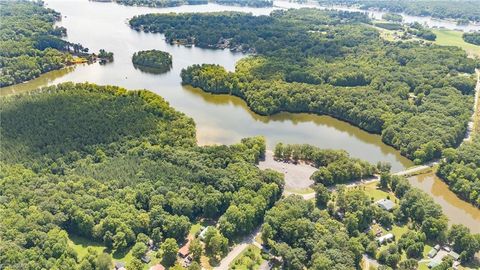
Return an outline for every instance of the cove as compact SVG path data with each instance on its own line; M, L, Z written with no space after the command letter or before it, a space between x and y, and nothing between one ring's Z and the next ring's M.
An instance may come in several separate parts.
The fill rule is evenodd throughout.
M398 151L382 142L379 135L371 134L347 123L330 117L307 114L282 113L271 116L261 116L253 113L240 98L223 95L214 95L189 87L181 85L180 70L194 64L209 63L219 64L230 70L234 70L235 63L247 55L226 50L204 49L167 44L161 34L144 33L131 30L127 23L128 19L140 14L164 12L205 12L229 10L251 12L255 14L269 14L274 8L256 8L224 6L213 4L194 6L184 6L162 9L124 6L113 3L105 3L76 0L67 1L59 0L48 0L46 6L62 13L62 21L58 24L67 28L68 41L83 44L92 51L105 49L114 53L115 62L102 65L97 63L80 65L49 73L29 82L1 89L2 94L17 93L48 85L69 81L78 82L88 82L104 85L116 85L130 89L148 89L162 96L175 108L193 118L197 126L197 139L200 144L231 144L245 137L260 135L265 136L271 150L277 142L294 143L308 143L322 148L343 149L349 152L352 156L372 162L387 161L391 163L394 171L399 171L412 165L411 161L401 155ZM134 52L155 49L169 52L173 58L173 65L171 71L159 75L146 73L134 68L130 59Z
M448 185L433 173L428 173L415 176L409 178L409 182L415 187L420 189L430 195L436 203L440 205L444 213L449 219L449 224L462 224L469 228L472 233L480 233L480 209L458 198L453 192L449 190Z

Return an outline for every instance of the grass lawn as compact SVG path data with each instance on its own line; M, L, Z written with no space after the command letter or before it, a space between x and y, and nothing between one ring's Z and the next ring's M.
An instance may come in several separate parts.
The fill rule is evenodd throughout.
M206 269L210 270L208 269L213 269L213 268L210 264L210 259L207 257L203 255L203 257L202 255L200 261L202 268Z
M229 267L229 269L242 270L251 270L258 269L261 264L263 260L260 249L254 245L249 245L246 249L235 258Z
M308 187L306 188L286 188L285 190L294 194L298 194L302 195L312 193L315 191L312 188Z
M433 29L432 31L437 35L437 39L436 39L435 43L441 45L453 46L457 46L463 48L469 55L474 56L480 57L480 46L479 46L465 42L462 37L463 32L459 31L449 30L443 30Z
M87 248L92 248L99 253L103 252L107 252L107 249L102 243L95 242L85 238L73 235L69 235L69 244L77 253L80 259L84 257L87 253ZM121 261L127 263L131 261L133 257L130 248L126 250L121 252L114 252L113 254L109 252L112 256L113 261ZM152 265L159 261L151 254L150 256L152 260L151 265ZM147 265L145 265L144 269L148 269Z
M391 232L395 237L396 240L400 239L400 237L404 234L409 231L408 226L408 225L404 224L406 225L401 226L393 225L392 228Z
M189 233L190 235L194 235L201 230L202 226L202 224L198 223L194 224L193 224L190 229Z
M72 235L69 235L69 244L77 253L80 259L84 257L87 253L87 248L93 248L96 252L101 253L99 252L104 252L106 248L101 243L97 243L87 239L80 237Z
M418 270L429 270L428 265L428 263L426 262L422 262L418 264Z
M361 188L369 197L373 198L374 201L378 201L378 200L387 198L389 195L390 200L391 200L397 204L399 200L396 198L393 192L387 192L378 188L378 186L377 188L378 182L370 182L372 183L365 184L360 186L360 190Z

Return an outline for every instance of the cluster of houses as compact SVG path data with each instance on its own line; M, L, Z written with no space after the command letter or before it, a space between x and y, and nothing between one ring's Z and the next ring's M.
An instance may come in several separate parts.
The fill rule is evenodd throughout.
M376 240L379 245L381 245L385 243L393 242L395 240L395 236L391 233L385 234L386 235L381 235L382 231L380 230L376 232L376 236L377 236ZM388 199L381 199L376 202L377 205L382 209L388 211L392 211L395 207L396 206L394 202Z
M454 261L452 267L457 270L460 265L459 259L460 255L452 250L451 249L450 247L446 246L441 247L441 246L437 244L428 254L428 257L432 259L429 263L428 266L429 268L433 268L441 264L444 258L448 256L450 256Z
M441 264L443 260L446 256L450 256L454 261L452 268L457 269L460 264L459 259L460 255L449 248L451 247L445 246L441 247L440 245L436 245L428 254L428 256L431 260L428 265L429 268L433 268ZM381 230L377 232L377 237L376 239L378 244L382 244L392 242L395 240L395 236L391 233L386 234L381 236ZM388 199L381 199L375 203L381 208L387 211L392 211L395 207L395 203Z
M194 238L189 236L186 243L181 247L180 247L178 251L178 255L182 260L182 266L189 267L193 261L189 250L191 242ZM114 266L115 266L114 270L127 270L124 262L116 261ZM204 227L197 236L202 240L204 240L207 231L209 227ZM149 270L165 270L165 267L160 263L150 267ZM142 262L147 264L151 262L150 256L146 255L141 258ZM150 240L148 244L149 250L155 250L156 248L152 240Z

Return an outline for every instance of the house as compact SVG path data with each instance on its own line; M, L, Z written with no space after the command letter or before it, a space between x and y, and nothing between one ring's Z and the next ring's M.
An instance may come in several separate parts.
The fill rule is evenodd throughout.
M147 255L145 255L141 257L141 260L142 262L147 264L150 263L151 260L149 256Z
M457 253L453 251L450 251L448 255L452 257L455 261L458 261L460 257L461 256Z
M441 264L441 261L435 260L431 260L427 266L429 267L427 268L431 268L430 269L435 267Z
M190 239L188 239L187 243L178 250L178 255L182 258L186 258L189 254Z
M201 240L204 240L205 239L205 235L208 230L210 227L211 226L208 226L204 228L203 229L198 236Z
M156 264L156 265L150 267L149 270L165 270L165 267L164 266L160 264Z
M389 233L387 234L377 238L377 242L380 244L381 244L392 241L393 239L394 241L394 235L391 233Z
M376 202L376 204L381 208L387 211L391 211L395 207L395 203L388 199L382 199Z
M431 258L435 257L438 252L438 250L434 248L433 249L432 248L428 254L428 257Z
M118 261L114 263L115 267L115 270L126 270L125 265L125 263L123 262Z

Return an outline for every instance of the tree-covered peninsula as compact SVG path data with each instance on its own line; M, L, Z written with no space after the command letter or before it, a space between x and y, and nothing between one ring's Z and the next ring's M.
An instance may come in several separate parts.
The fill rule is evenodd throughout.
M158 50L148 50L146 51L140 51L135 53L132 57L132 62L136 68L139 68L140 70L155 73L163 73L171 69L172 65L172 57L169 53Z
M194 123L191 119L173 109L160 97L148 91L127 91L119 87L66 83L20 95L0 98L2 121L0 131L2 136L0 170L0 262L7 269L112 269L98 268L95 254L81 257L69 245L69 236L81 237L104 246L109 253L123 252L136 244L142 246L150 238L156 246L165 243L184 244L192 223L202 218L219 221L218 241L227 234L230 240L254 229L263 219L264 213L280 198L283 188L283 178L277 172L260 170L254 165L265 151L265 141L260 137L244 139L239 144L200 147L196 144Z
M55 22L61 19L60 14L51 9L45 8L41 2L23 1L6 1L2 0L0 3L0 15L1 19L0 28L0 87L6 86L23 82L37 77L41 74L49 71L59 69L69 64L81 61L86 61L85 59L75 58L73 55L88 57L88 49L79 44L70 43L60 39L66 35L66 28L54 26Z
M282 111L327 114L354 124L370 132L381 134L384 142L400 150L402 154L418 163L440 157L442 149L457 146L463 139L472 108L475 83L474 71L479 62L468 58L464 51L455 47L445 47L419 42L390 42L381 38L379 32L369 24L369 20L364 14L335 11L324 11L313 9L298 9L300 10L275 11L269 16L254 16L243 13L179 14L150 14L135 17L129 21L132 28L143 31L164 33L168 41L181 40L201 47L228 48L234 50L255 52L256 55L240 60L237 64L235 72L227 72L223 67L216 65L194 65L184 70L181 75L183 82L213 93L231 94L243 98L254 112L265 115L277 113Z

